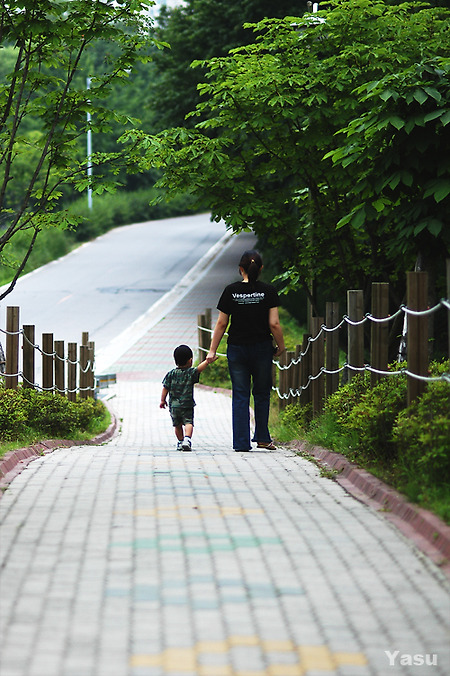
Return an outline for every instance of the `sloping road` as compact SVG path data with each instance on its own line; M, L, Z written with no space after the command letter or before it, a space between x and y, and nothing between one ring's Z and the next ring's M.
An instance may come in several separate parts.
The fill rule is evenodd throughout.
M41 344L41 333L54 333L54 339L80 343L82 331L88 331L90 339L96 342L96 351L103 349L175 286L225 234L225 226L210 221L209 215L203 214L141 223L120 227L76 249L70 254L36 270L20 279L13 290L0 305L0 327L5 327L6 306L20 306L20 325L32 324L36 326L36 343Z

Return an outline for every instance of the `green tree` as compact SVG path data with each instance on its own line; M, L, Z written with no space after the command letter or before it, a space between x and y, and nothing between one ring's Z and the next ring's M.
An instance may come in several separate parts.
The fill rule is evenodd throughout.
M399 135L391 134L391 158L382 155L365 184L360 175L362 162L368 172L376 143L358 161L351 161L355 139L340 133L378 105L370 94L370 83L407 78L415 64L427 63L440 53L440 70L450 55L448 27L449 11L413 3L392 6L380 1L356 0L327 3L327 11L301 18L267 19L252 27L258 34L257 40L224 56L200 64L207 69L207 81L199 86L203 99L191 118L198 121L193 129L176 128L151 137L132 133L127 138L139 144L143 164L156 165L165 172L159 184L168 197L187 188L211 208L214 219L223 218L233 230L252 228L280 259L286 271L282 276L287 285L304 288L309 294L311 274L321 283L329 301L348 288L369 289L370 282L390 279L396 305L402 301L404 269L410 269L423 243L417 226L404 230L407 191L386 205L392 227L387 227L380 216L381 203L363 191L377 174L381 182L392 176L395 154L401 150L400 163L417 161L417 143L424 154L429 171L423 181L419 171L414 172L416 203L433 189L432 165L435 160L435 132L438 127L441 145L448 138L445 113L437 112L449 105L445 74L433 77L433 87L439 89L439 95L427 94L426 123L422 130L428 141L424 143L416 133L402 139L398 148ZM442 254L448 234L424 215L423 227L433 239L433 248ZM366 148L361 125L351 126L361 148ZM442 214L447 205L443 193L436 189ZM338 169L331 160L340 149L343 157ZM441 158L436 176L445 168ZM404 153L408 141L413 145Z
M450 238L449 216L450 200L450 59L437 56L417 62L401 71L362 85L357 91L358 97L369 109L342 130L345 139L340 147L330 154L336 167L351 167L356 178L353 189L357 202L352 209L337 225L338 229L349 222L356 232L363 228L375 230L387 240L387 252L390 258L401 258L410 252L413 243L416 256L416 268L427 270L434 289L439 260L443 262L448 253Z
M27 253L15 266L14 279L0 299L12 290L29 257L39 232L47 228L63 228L76 224L64 210L57 210L64 186L71 185L82 191L89 185L97 192L114 188L114 176L124 162L128 149L117 147L116 152L107 154L97 153L91 157L91 164L98 168L92 179L86 178L86 160L80 152L80 139L85 139L88 126L99 134L109 131L112 121L119 121L123 126L130 122L129 118L109 109L103 102L114 82L125 82L130 72L138 61L147 60L150 46L156 44L150 33L151 26L146 9L154 3L147 0L123 0L116 2L97 0L2 0L0 13L0 45L7 58L2 60L0 90L0 255L2 264L14 265L8 258L8 248L13 238L22 231L29 235ZM86 76L91 75L89 69L83 72L83 65L89 66L88 50L100 40L107 42L110 48L92 80L88 91ZM91 124L86 121L88 111L92 116Z
M307 8L306 0L280 0L275 3L271 0L186 0L183 5L170 8L163 6L158 18L157 37L170 45L170 49L155 53L151 69L150 93L158 131L168 127L189 124L189 120L185 121L186 115L193 110L199 100L197 86L204 78L205 71L204 67L190 68L193 61L226 55L230 49L245 45L254 40L253 33L243 28L244 23L258 21L267 17L282 17L292 14L302 14Z

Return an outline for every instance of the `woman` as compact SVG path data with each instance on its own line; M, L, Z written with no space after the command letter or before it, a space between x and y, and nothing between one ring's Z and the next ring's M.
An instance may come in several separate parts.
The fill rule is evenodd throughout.
M217 305L219 315L214 329L207 361L212 362L216 357L216 351L231 319L228 335L227 357L232 384L232 404L233 448L237 451L251 451L250 430L250 397L251 385L254 401L255 429L252 441L257 443L258 448L274 449L268 427L269 408L272 385L272 358L280 355L285 349L283 335L279 320L278 309L279 301L277 292L274 286L257 280L263 266L261 257L257 251L252 250L244 252L239 263L239 270L243 281L232 283L225 288Z

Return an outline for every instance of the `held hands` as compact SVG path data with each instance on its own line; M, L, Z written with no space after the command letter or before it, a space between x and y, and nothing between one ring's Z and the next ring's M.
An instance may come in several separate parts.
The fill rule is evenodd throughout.
M210 351L206 357L206 361L208 364L208 365L212 363L218 359L218 357L214 351Z

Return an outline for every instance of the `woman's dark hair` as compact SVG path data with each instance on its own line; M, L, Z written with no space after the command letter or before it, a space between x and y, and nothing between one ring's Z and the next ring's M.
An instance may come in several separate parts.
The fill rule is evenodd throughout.
M244 251L239 263L239 267L242 267L245 272L248 276L249 284L253 287L258 277L260 272L263 265L262 259L259 253L255 250Z

